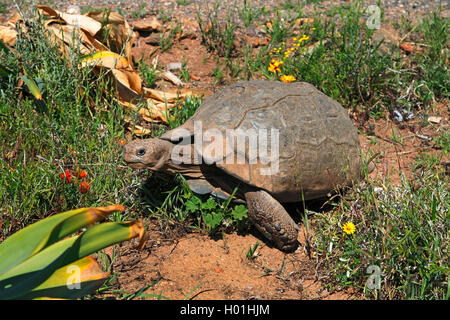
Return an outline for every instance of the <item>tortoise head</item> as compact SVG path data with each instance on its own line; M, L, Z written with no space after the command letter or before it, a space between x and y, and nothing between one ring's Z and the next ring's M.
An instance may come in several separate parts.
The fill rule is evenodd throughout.
M162 139L152 138L153 139L134 140L125 145L123 149L123 158L127 165L133 168L145 168L154 171L162 170L165 165L169 162L173 145L171 142Z

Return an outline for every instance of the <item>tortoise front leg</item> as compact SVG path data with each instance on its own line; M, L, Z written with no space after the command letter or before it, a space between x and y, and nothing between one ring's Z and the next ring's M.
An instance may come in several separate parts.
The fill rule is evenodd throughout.
M299 228L282 205L267 192L262 190L245 193L248 209L248 218L265 237L272 241L278 249L285 251L291 251L297 248L299 244L297 240Z

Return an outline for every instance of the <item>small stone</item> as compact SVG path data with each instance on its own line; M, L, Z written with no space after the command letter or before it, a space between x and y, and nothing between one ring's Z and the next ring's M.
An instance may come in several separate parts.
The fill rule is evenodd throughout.
M79 6L77 5L71 5L67 8L66 12L69 14L81 14L81 10Z
M431 116L429 118L428 116L428 121L431 123L435 124L439 124L441 122L442 118L443 117Z

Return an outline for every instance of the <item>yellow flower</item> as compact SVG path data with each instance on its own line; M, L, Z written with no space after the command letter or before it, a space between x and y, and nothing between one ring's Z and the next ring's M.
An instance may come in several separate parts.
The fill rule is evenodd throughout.
M356 229L355 225L351 222L348 222L344 224L343 228L343 232L344 232L349 235L354 233Z
M272 72L276 73L274 72L279 72L281 71L279 67L283 62L282 61L278 61L274 59L273 59L269 65L268 70L268 71Z
M276 73L274 72L279 72L281 71L280 68L276 67L272 64L270 64L268 68L268 71L272 72Z
M296 81L296 78L294 76L290 75L284 75L280 77L280 79L281 81L286 83Z

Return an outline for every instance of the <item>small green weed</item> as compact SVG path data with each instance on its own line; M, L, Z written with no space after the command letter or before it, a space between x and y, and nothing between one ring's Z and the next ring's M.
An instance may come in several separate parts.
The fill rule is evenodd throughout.
M227 12L226 23L219 23L218 10L220 5L220 1L215 1L214 4L213 12L208 10L206 13L206 17L205 21L201 14L200 7L197 13L197 19L200 29L203 42L209 50L214 51L221 57L229 58L237 54L235 45L236 37L235 32L238 26L231 11Z
M258 248L259 244L258 240L254 245L249 248L246 254L246 258L251 261L255 258L256 249Z
M144 2L140 4L139 4L138 8L131 12L131 15L134 20L141 19L143 19L148 13L148 11L146 7L146 3Z
M177 0L177 4L181 6L186 6L190 4L192 2L189 0Z
M154 88L155 86L158 74L157 73L157 67L155 66L148 65L144 62L143 58L137 62L137 67L139 74L143 80L147 87Z
M168 51L172 46L172 43L174 38L177 33L181 33L181 25L182 24L178 23L169 31L160 33L160 37L159 44L161 51L162 52Z
M248 0L243 0L242 4L239 8L239 15L244 24L245 27L248 27L255 23L261 16L266 14L265 6L260 7L262 8L255 9L252 5L251 0L247 1Z

